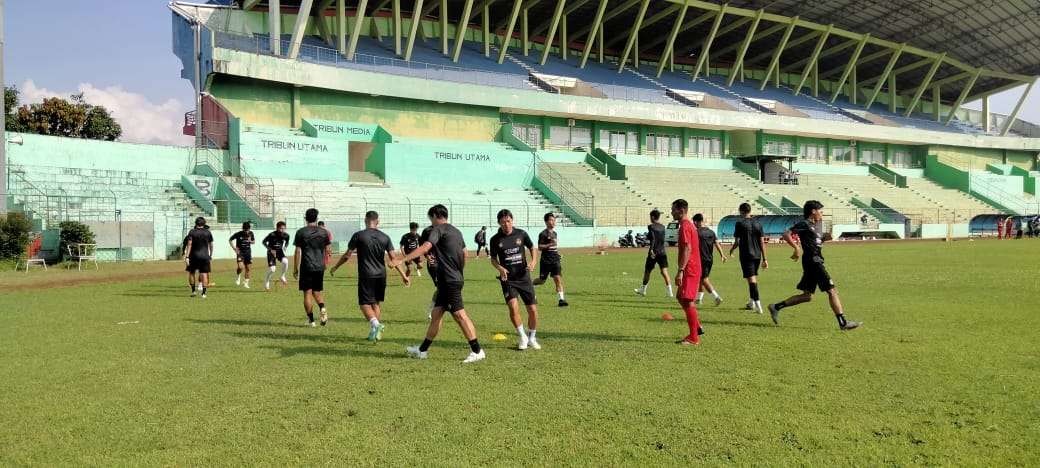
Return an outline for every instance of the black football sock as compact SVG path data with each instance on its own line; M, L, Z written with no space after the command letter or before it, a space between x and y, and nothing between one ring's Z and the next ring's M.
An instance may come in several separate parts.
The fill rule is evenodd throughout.
M208 288L204 286L202 288L202 295L206 295L207 291Z
M843 313L839 313L841 314L836 314L835 316L839 325L839 327L844 327L848 324Z
M479 353L481 352L481 348L479 343L477 339L472 339L474 340L469 340L469 344L473 353Z
M325 309L325 304L323 303L318 303L319 310L321 310Z
M757 283L749 283L749 292L751 300L756 301L760 299L758 287Z
M420 352L427 352L430 347L432 344L432 340L428 339L424 339L422 343L419 348Z
M306 314L308 318L308 321L312 323L314 322L314 316L312 312L307 312Z
M786 307L787 307L786 301L782 301L773 305L773 306L777 311L781 310Z

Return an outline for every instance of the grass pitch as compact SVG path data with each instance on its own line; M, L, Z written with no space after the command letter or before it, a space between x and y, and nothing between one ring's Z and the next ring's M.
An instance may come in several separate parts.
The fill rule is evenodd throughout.
M354 263L325 283L332 320L328 328L304 328L299 294L291 287L264 294L258 272L251 291L233 287L233 265L219 262L209 300L189 299L180 263L103 265L101 272L0 273L0 464L151 465L303 464L433 466L494 465L887 464L1037 465L1040 461L1040 348L1035 318L1040 290L1039 242L1020 240L828 245L824 252L851 319L866 321L862 329L840 333L824 299L783 311L782 327L774 327L767 317L739 310L747 298L737 263L717 264L712 276L727 302L701 308L707 334L700 348L681 348L672 342L685 334L685 322L659 320L664 311L682 317L655 274L647 299L634 296L643 263L643 250L613 251L604 257L580 252L564 253L569 309L557 309L551 285L540 287L542 351L518 352L491 267L483 260L469 263L465 300L489 359L470 367L458 363L468 351L456 326L448 321L427 362L405 359L404 346L419 343L426 325L425 308L433 288L425 276L407 290L392 276L384 313L385 341L366 343L367 326L356 307ZM764 302L792 294L800 272L786 248L770 248L771 268L760 276ZM506 333L510 341L492 342L495 332Z

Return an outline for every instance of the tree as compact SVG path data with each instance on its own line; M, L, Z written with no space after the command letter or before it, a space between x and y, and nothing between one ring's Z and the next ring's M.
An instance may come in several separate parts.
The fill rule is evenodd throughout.
M6 120L9 131L19 131L46 135L115 141L122 135L122 128L112 117L108 110L102 106L91 105L84 99L83 93L73 95L69 100L57 97L45 98L42 103L21 106L14 115L8 114ZM5 89L5 106L10 105L12 109L17 104L18 92L13 88Z
M18 107L19 97L19 91L15 86L4 87L4 112L5 130L13 132L23 132L24 128L18 120L16 112Z

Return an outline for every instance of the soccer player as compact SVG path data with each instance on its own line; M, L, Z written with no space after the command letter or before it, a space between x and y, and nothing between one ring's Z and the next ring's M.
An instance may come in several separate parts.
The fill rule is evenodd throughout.
M811 200L806 202L803 208L804 220L797 223L784 234L784 239L794 250L791 257L795 262L801 257L803 274L797 286L802 293L791 297L783 301L769 306L772 321L779 326L779 313L785 308L811 301L817 288L828 295L831 308L837 320L840 330L851 330L859 327L862 323L846 320L843 311L843 307L836 289L825 267L822 252L822 244L830 239L830 234L821 234L823 215L823 206L819 201ZM800 240L801 248L792 238L791 233L797 233Z
M723 262L727 262L728 258L724 253L720 243L717 238L716 233L704 224L704 218L701 213L697 213L692 218L695 228L696 226L699 242L699 252L701 264L701 284L696 301L697 306L701 304L705 292L711 293L715 301L715 305L718 306L722 303L722 299L714 287L709 278L713 264L714 256L714 251L717 250Z
M512 323L519 335L518 349L522 351L531 348L537 350L541 349L536 337L536 333L538 318L537 301L530 274L537 259L537 252L531 239L526 232L513 226L513 214L507 209L498 211L497 218L500 229L490 240L489 252L492 266L498 271L500 283ZM519 300L523 301L528 313L528 329L526 333L519 312ZM525 249L531 253L531 263L528 264Z
M674 219L679 222L678 243L678 270L675 280L678 291L677 299L686 316L689 331L688 335L677 343L686 346L700 344L701 329L695 300L700 287L700 277L701 271L700 256L696 251L699 247L698 234L689 218L688 203L683 199L677 199L672 203L671 212Z
M189 277L189 285L192 290L191 296L193 297L198 293L204 300L207 296L207 290L209 286L209 275L211 271L211 263L213 248L213 236L206 227L206 220L202 217L196 217L195 226L188 234L185 249L184 259Z
M250 288L249 284L251 277L251 265L252 261L251 248L255 241L255 236L251 229L251 223L247 221L242 224L242 230L232 235L229 240L229 243L236 254L236 275L235 285L244 285L244 288ZM244 274L244 284L243 281L243 272Z
M325 257L331 253L331 247L327 231L323 228L317 226L318 210L310 207L305 213L305 220L307 224L296 232L293 242L295 249L294 258L293 277L299 280L299 289L303 294L304 298L303 303L309 326L315 327L313 309L316 302L320 313L320 322L322 326L326 325L328 317L323 297L323 284L325 269Z
M386 274L385 254L394 260L394 250L392 240L378 228L379 222L378 212L368 211L365 216L366 229L354 233L348 243L347 250L330 270L330 276L356 252L358 257L358 302L363 315L370 325L370 331L367 339L372 342L381 340L385 326L380 322L382 309L380 304L384 301L386 286ZM399 265L396 269L406 285L410 285L410 279Z
M460 328L472 351L462 363L472 363L486 359L486 354L479 344L475 327L465 311L462 294L466 256L465 244L462 233L448 222L448 209L439 203L428 210L428 216L432 225L425 239L416 250L402 258L392 260L391 265L395 267L433 251L437 261L436 278L437 292L431 320L424 340L421 345L407 348L408 355L418 359L427 359L428 350L440 330L441 322L445 312L450 313Z
M545 283L547 278L551 276L554 281L558 297L558 307L566 307L569 305L565 298L564 287L562 277L562 260L557 247L557 233L555 232L556 220L555 215L551 212L545 214L543 218L546 228L539 234L538 241L538 247L541 252L539 277L533 281L533 285L541 285Z
M486 242L486 233L487 227L483 225L480 230L475 234L474 241L477 246L477 250L476 257L479 258L482 250L487 251ZM488 253L489 257L490 255L489 251Z
M409 232L402 236L399 243L401 250L402 256L406 255L417 249L420 244L420 237L418 233L419 224L415 222L411 222L409 225ZM417 258L416 259L405 264L406 271L406 275L410 277L411 275L411 266L414 262L416 269L416 274L421 277L422 264L421 259Z
M437 295L436 288L438 284L437 279L438 275L437 260L432 248L431 250L424 254L427 264L427 269L429 276L435 287L435 291L434 292L427 310L428 314L428 320L432 320L432 312L435 306ZM421 245L428 241L429 234L433 228L433 226L429 226L424 229L420 235L418 245Z
M739 247L739 257L743 276L748 284L750 300L745 309L762 314L763 310L760 299L758 285L758 271L760 266L764 269L768 269L768 262L766 258L766 250L763 229L760 223L751 216L751 206L747 203L743 203L738 207L742 218L735 224L734 243L729 252L730 257Z
M664 280L667 290L668 297L674 297L673 290L668 271L668 261L665 244L665 226L659 222L661 214L659 210L655 209L650 212L651 223L647 226L650 245L644 267L644 273L641 287L635 290L637 295L645 296L648 283L652 272L655 266L659 268Z
M289 264L289 260L285 254L285 250L289 244L290 238L286 230L286 223L280 220L276 225L276 230L271 232L262 240L262 244L267 250L267 260L268 270L265 280L265 290L270 290L270 283L279 263L282 265L281 281L284 286L288 283L286 276Z
M329 240L331 246L333 239L332 232L326 228L326 225L324 221L319 221L318 226L326 230ZM324 259L325 266L327 267L331 262L331 248L329 252Z

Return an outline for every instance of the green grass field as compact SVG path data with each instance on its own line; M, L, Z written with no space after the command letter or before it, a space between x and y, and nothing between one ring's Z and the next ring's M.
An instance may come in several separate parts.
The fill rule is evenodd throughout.
M851 319L865 321L862 329L840 333L824 299L784 311L782 327L774 327L767 317L740 310L747 297L737 263L717 264L712 276L726 300L722 307L704 306L701 316L707 332L700 348L681 348L672 342L685 334L685 322L659 320L664 311L683 316L654 275L649 298L633 296L642 268L642 251L612 251L606 256L575 252L564 255L570 309L557 309L550 286L542 286L541 351L518 352L492 270L484 260L469 263L466 301L489 357L477 365L460 365L468 350L456 326L449 322L426 362L406 359L403 348L419 342L426 326L425 310L432 288L425 276L408 290L392 277L384 314L386 340L377 344L366 343L367 326L356 307L354 264L326 283L332 320L328 328L304 328L299 294L291 287L267 293L233 287L233 265L220 262L208 300L191 299L178 263L102 266L102 272L0 273L0 465L436 465L687 465L691 464L1034 465L1040 464L1040 335L1035 324L1040 287L1039 242L1020 240L829 245L825 253ZM761 276L763 299L771 302L791 294L800 274L786 247L771 249L772 267ZM510 341L492 342L495 332L507 333Z

